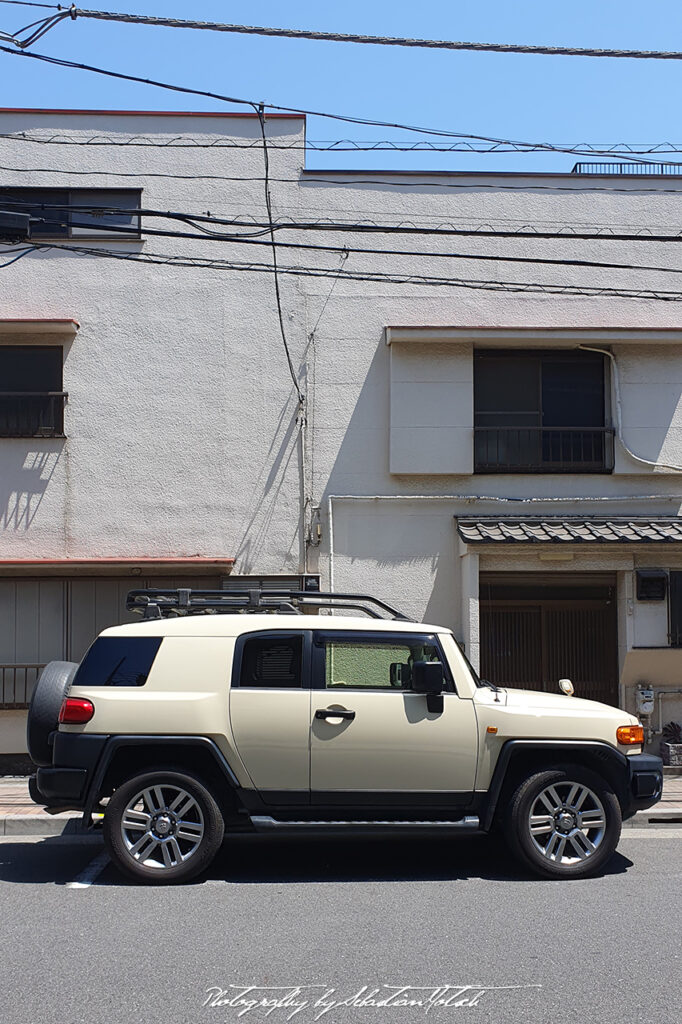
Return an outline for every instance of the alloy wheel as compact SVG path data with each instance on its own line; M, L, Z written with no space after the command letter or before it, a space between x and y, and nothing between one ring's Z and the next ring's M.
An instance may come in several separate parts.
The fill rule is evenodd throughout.
M593 858L599 849L606 834L607 823L605 807L594 791L584 784L563 780L544 787L532 803L528 817L528 827L532 843L540 854L549 862L566 866L577 864Z
M205 826L203 813L196 799L184 789L176 785L163 783L149 786L139 791L128 802L121 817L120 831L122 839L129 856L140 865L161 871L177 867L185 862L195 854L203 839Z

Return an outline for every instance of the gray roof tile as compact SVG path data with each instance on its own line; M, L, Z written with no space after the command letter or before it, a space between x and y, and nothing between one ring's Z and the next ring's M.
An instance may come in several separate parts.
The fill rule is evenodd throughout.
M458 519L457 528L460 536L466 543L667 543L682 542L682 517L677 518L655 519L619 517L604 518L558 517L503 517L485 517L477 519Z

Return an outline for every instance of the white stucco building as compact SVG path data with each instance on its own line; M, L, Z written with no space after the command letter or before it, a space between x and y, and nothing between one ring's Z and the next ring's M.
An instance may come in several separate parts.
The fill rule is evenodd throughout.
M572 676L577 692L633 707L638 684L658 688L651 728L682 715L682 291L680 243L613 238L675 233L682 207L682 178L671 176L448 174L307 171L303 166L304 120L294 116L267 117L271 191L278 249L284 328L303 411L287 365L275 300L265 203L259 120L247 115L8 111L0 113L0 208L34 212L33 248L1 271L0 292L0 752L22 751L26 698L41 665L54 658L79 659L98 629L125 618L125 594L133 587L159 584L219 587L240 574L288 577L319 572L323 588L371 592L415 616L453 626L473 663L500 683L554 687L559 676ZM0 262L8 265L27 243L0 245Z

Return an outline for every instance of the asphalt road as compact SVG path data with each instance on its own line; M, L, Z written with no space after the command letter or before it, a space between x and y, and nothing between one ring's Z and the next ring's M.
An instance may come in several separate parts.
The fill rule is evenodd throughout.
M329 1024L414 1024L419 1021L566 1024L575 1022L677 1024L682 1014L682 828L630 830L604 876L580 882L539 882L510 865L490 840L297 840L241 838L226 846L207 878L183 887L149 888L127 883L102 856L102 846L77 840L0 840L1 1024L211 1024L324 1020ZM261 999L280 1001L267 1015Z

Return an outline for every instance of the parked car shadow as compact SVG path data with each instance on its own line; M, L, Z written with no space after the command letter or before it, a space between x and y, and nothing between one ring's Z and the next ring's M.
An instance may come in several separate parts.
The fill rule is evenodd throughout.
M208 871L186 885L202 885L207 883L250 884L344 882L446 881L476 879L517 882L542 881L512 859L503 843L494 837L482 836L452 839L441 837L309 837L239 836L227 840ZM65 885L75 879L103 849L98 841L83 842L76 837L70 843L59 837L28 843L17 836L17 841L0 845L0 882ZM124 887L140 884L127 878L110 862L92 882L93 887ZM625 873L634 863L617 852L598 877Z

